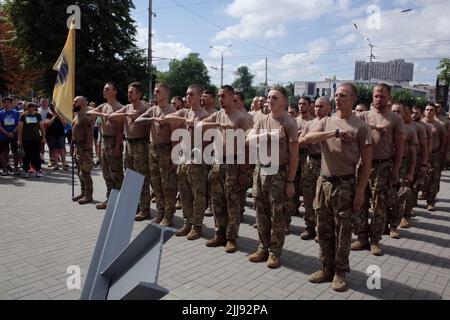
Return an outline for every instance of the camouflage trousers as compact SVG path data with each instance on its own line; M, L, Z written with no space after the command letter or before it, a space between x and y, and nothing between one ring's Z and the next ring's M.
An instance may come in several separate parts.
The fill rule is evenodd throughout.
M216 229L216 234L219 235L224 236L229 240L236 240L238 236L240 225L240 204L241 198L240 193L242 188L239 185L240 170L238 165L215 164L210 174L211 180L212 207L215 219Z
M321 159L319 158L308 157L307 161L304 164L302 173L303 185L303 194L305 210L305 223L307 228L311 228L315 229L317 223L317 219L315 210L313 205L316 194L317 186L317 182L320 176L321 166Z
M178 169L178 188L180 192L183 209L183 217L186 225L198 227L202 227L205 213L207 206L206 190L208 181L207 180L207 167L203 164L198 165L196 164L181 164Z
M242 189L240 194L241 196L241 214L245 213L246 202L247 198L247 192L250 188L254 187L253 186L254 166L251 166L249 170L245 173L241 173L241 177L243 174L243 179L246 183L242 185Z
M408 173L410 164L410 158L404 158L402 164L400 171L400 188L398 194L399 202L398 200L399 206L399 215L397 219L397 224L391 222L391 225L398 226L402 218L409 219L411 218L413 209L415 204L414 203L414 199L413 182L406 181L406 177Z
M328 182L321 176L317 182L317 190L314 205L318 218L318 234L320 249L320 257L321 263L325 266L330 266L344 272L350 272L349 257L351 245L352 229L353 202L354 202L356 183L355 178L334 183Z
M439 193L442 164L439 151L431 154L430 161L431 170L430 174L429 179L423 189L426 190L426 199L428 205L435 205L436 201L437 194Z
M353 219L354 225L354 234L369 234L372 243L377 243L382 240L382 236L386 225L387 218L387 209L388 191L390 187L390 180L393 164L392 160L382 162L373 164L371 174L369 180L369 185L366 191L365 203L364 204L360 214ZM373 217L369 227L369 215L370 199L372 203Z
M386 218L385 225L392 227L397 227L400 223L402 217L402 213L400 205L400 196L399 192L400 190L399 185L395 186L388 186L386 194Z
M149 152L149 162L150 180L151 186L156 198L156 204L159 215L167 219L172 219L176 211L177 183L177 167L173 164L171 156L172 150L172 144L150 145Z
M76 153L75 160L77 168L77 174L80 182L81 188L81 195L82 195L91 200L93 196L93 181L91 176L91 172L93 168L93 150L87 151L84 150L84 145L76 145Z
M120 192L124 178L123 165L123 161L122 157L123 153L123 146L121 146L120 151L120 155L118 158L114 157L113 152L116 142L116 137L105 137L104 135L102 143L101 157L102 171L103 175L107 188L107 198L109 199L110 194L112 189L119 190Z
M428 172L424 173L421 172L421 159L420 154L417 159L415 175L415 180L412 186L412 192L413 190L412 197L413 207L417 207L418 203L418 195L419 191L423 191L424 187L427 183L429 174Z
M295 190L295 194L293 198L288 200L286 207L288 214L286 218L287 223L288 227L292 221L292 216L295 216L299 214L299 210L301 205L300 199L303 195L303 167L307 160L307 154L306 150L302 149L300 151L298 167L294 181Z
M303 171L304 165L307 161L308 154L306 149L301 149L300 151L298 168L296 174L294 182L295 184L295 188L296 192L293 199L292 200L295 208L297 211L300 207L300 197L303 196Z
M131 140L127 140L125 162L125 167L138 173L145 177L143 188L141 193L140 202L140 210L147 212L150 210L150 203L149 170L149 146L148 139L136 140L129 139Z
M281 257L283 247L285 240L285 232L286 220L289 214L286 205L288 199L286 193L287 170L285 165L281 167L276 175L266 176L261 173L261 167L257 166L255 170L258 175L256 186L256 211L259 239L260 240L259 249L277 257Z

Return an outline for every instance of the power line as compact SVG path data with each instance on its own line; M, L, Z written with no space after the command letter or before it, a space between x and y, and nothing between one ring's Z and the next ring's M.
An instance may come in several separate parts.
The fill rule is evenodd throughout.
M243 38L237 34L230 31L225 30L225 28L206 18L194 12L187 7L181 4L174 0L171 0L171 2L175 3L183 8L191 14L197 17L218 28L218 29L230 34L237 38L238 38L259 48L270 52L274 54L279 54L279 53L273 50L266 47L260 45L250 40Z

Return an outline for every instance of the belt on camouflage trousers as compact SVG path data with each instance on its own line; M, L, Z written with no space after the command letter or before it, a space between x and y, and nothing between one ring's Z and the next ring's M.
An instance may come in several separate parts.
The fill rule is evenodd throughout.
M356 179L355 175L353 173L352 175L340 176L328 176L322 175L322 179L326 182L328 182L334 184L335 184L348 181L355 181Z

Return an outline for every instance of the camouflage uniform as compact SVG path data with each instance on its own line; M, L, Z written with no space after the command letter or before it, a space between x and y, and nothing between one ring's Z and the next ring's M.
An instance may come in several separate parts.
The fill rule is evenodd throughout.
M213 210L216 222L216 234L218 235L225 236L228 241L237 239L240 226L240 195L241 189L236 187L239 185L239 180L240 172L239 165L215 164L212 169L211 174L211 187Z
M245 213L246 202L247 198L247 192L251 187L252 189L253 183L254 167L250 166L249 170L244 173L241 173L241 175L246 182L247 183L242 186L241 194L240 192L241 198L241 213Z
M400 180L399 201L400 214L397 224L391 223L395 226L398 226L402 217L406 219L411 219L412 211L414 207L414 201L413 182L406 182L406 177L408 173L410 162L410 158L404 158L400 171Z
M320 241L320 259L323 265L344 272L350 272L349 261L349 257L351 244L352 228L351 222L353 213L353 203L355 195L355 187L356 179L351 179L331 181L327 181L324 177L320 177L317 183L317 189L316 198L314 202L314 209L316 210L318 218L318 233Z
M393 186L390 186L387 191L386 196L386 225L390 225L390 227L397 227L400 223L402 216L402 209L400 201L405 199L400 196L404 197L405 188L401 189L397 188ZM403 182L402 186L405 186L406 182L403 178Z
M202 227L205 213L207 206L206 189L207 183L207 169L205 164L181 164L178 169L178 186L180 193L183 206L183 217L185 221L185 225L197 227Z
M256 200L256 210L258 229L260 242L259 247L259 251L269 252L269 254L277 257L281 256L282 250L285 240L285 227L287 219L290 215L286 207L288 199L285 192L287 176L287 166L281 166L277 174L272 176L265 176L261 174L261 168L259 164L255 170L257 177L255 186Z
M152 189L155 192L157 209L160 215L164 215L164 219L172 219L176 211L177 181L177 167L172 162L171 154L172 152L172 144L160 144L156 145L150 144L149 156L150 170L150 181Z
M121 144L120 151L120 157L116 158L112 155L116 144L116 137L113 136L109 137L103 136L102 143L101 157L102 159L102 171L104 179L106 183L107 189L107 198L109 199L112 189L121 190L122 185L124 177L122 156L124 148Z
M140 202L140 210L146 212L150 210L150 201L149 178L149 163L148 159L149 153L148 139L147 138L143 139L127 139L126 151L125 164L127 169L130 169L144 176L145 178L143 188L141 193Z
M430 174L429 179L423 189L426 190L426 196L427 204L434 206L436 202L436 198L439 191L440 183L441 170L442 166L440 152L433 152L430 158L430 162L431 170Z
M93 149L85 151L84 149L85 145L83 144L76 144L76 155L75 159L77 168L77 174L80 181L81 187L81 195L88 199L92 199L93 195L93 181L91 176L91 172L93 168Z
M303 167L303 194L305 210L305 222L307 228L315 229L317 221L316 213L314 209L313 204L316 194L317 182L320 176L321 166L321 160L320 156L316 157L309 156Z
M369 181L369 187L366 193L365 202L361 211L361 217L354 219L355 224L354 227L356 234L364 233L368 233L370 228L370 238L373 243L377 243L381 241L386 222L386 218L387 202L388 198L387 194L390 187L389 183L391 175L393 164L392 160L388 159L389 160L374 160L373 162L372 169ZM369 215L370 199L372 199L373 209L374 215L370 227L368 223Z

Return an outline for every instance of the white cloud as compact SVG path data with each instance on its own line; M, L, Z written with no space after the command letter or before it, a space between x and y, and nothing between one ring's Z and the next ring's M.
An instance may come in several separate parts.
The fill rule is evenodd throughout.
M368 43L365 39L369 38L374 45L374 55L383 60L403 58L413 61L423 59L436 58L448 56L450 44L450 21L442 12L450 12L450 1L443 1L421 7L416 10L411 14L402 14L399 9L381 12L381 29L369 29L365 20L361 19L357 20L358 30L354 28L351 34L347 35L344 39L348 38L352 35L358 39L358 47L367 47ZM351 26L346 25L337 30L337 35L342 36L350 32ZM356 50L348 55L351 57L359 57L367 55L368 47L366 51Z
M240 20L237 24L229 27L217 34L214 39L217 41L236 37L232 34L237 34L241 37L246 39L253 38L259 38L270 39L283 36L287 34L285 24L292 21L301 21L314 20L325 14L340 7L344 7L348 6L348 0L339 0L337 7L335 0L280 0L276 1L268 0L235 0L225 8L226 15Z
M353 33L348 35L341 40L338 40L336 43L336 45L340 46L343 45L349 45L357 42L358 40L358 36L355 34Z
M157 66L158 70L165 71L168 67L168 63L170 59L183 59L188 55L193 52L191 48L187 47L184 43L178 42L163 42L159 40L157 36L154 36L152 45L153 49L153 55L155 58L154 64ZM147 50L148 48L148 27L139 27L136 38L138 47ZM163 60L159 59L161 58L166 58Z

